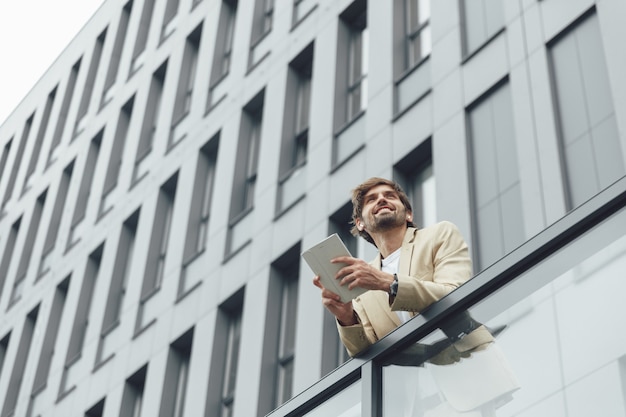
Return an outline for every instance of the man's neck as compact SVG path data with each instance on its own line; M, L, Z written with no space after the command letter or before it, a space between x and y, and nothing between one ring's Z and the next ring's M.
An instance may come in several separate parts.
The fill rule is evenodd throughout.
M398 228L379 233L372 237L378 249L381 254L382 258L386 258L388 256L396 250L401 247L405 236L407 228L405 224L405 226Z

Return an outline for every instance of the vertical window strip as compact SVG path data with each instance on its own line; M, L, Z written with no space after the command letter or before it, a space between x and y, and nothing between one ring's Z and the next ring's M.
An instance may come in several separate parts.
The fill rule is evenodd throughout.
M78 230L79 226L85 218L95 170L99 157L100 147L104 131L103 129L91 140L88 152L77 197L71 223L70 234L68 241L68 249L79 241Z
M0 295L2 294L5 282L12 258L15 247L15 245L19 232L22 218L20 216L12 225L9 234L4 247L4 251L0 265Z
M17 352L9 382L1 415L4 416L13 416L17 405L17 401L20 394L24 373L27 363L38 316L40 304L29 312L26 317L22 328L22 332L18 346Z
M118 325L121 315L122 307L126 293L126 289L129 277L129 272L133 257L137 227L139 219L139 210L136 210L122 225L110 285L101 330L101 337L105 337L112 329Z
M195 82L202 29L202 22L197 28L193 30L186 40L184 48L184 52L181 64L181 75L179 79L172 119L172 130L181 120L187 116L191 109L193 89ZM180 134L175 135L180 137Z
M48 317L48 321L40 353L33 384L31 396L31 402L36 395L45 388L50 370L53 356L55 351L55 347L62 315L64 310L66 300L70 282L70 276L67 276L61 283L57 285L53 298L52 303Z
M21 297L24 288L26 277L29 267L33 249L39 229L41 219L41 215L45 204L47 193L47 188L37 199L33 211L21 254L10 300L10 304L17 302Z
M406 39L405 43L406 47L406 62L405 69L411 68L417 64L424 58L430 54L432 48L430 34L430 0L405 0L405 12L406 18L405 22L406 28Z
M406 193L412 205L413 213L413 221L417 227L424 227L433 224L437 221L436 204L436 190L432 159L432 139L428 138L410 152L394 166L394 176L396 180L402 187Z
M89 319L94 292L96 281L98 277L102 257L104 249L104 244L102 244L89 255L83 277L73 324L67 351L65 365L66 370L80 358L84 344L89 324ZM69 388L63 382L61 385L61 394Z
M208 234L208 228L211 205L214 183L215 173L219 143L219 132L205 144L199 151L194 181L193 194L187 228L187 236L185 241L184 264L192 261L198 254L204 251Z
M129 0L124 6L120 16L113 48L106 75L105 79L105 83L102 96L102 101L101 105L104 105L110 101L113 97L113 85L115 84L117 77L122 53L126 42L126 38L128 30L128 25L133 4L133 0Z
M626 170L622 156L622 146L617 124L611 89L598 19L595 13L589 13L580 19L549 47L553 93L560 140L562 169L564 177L567 208L571 210L586 201L598 192L626 174Z
M140 168L140 164L147 156L152 151L156 137L161 107L163 90L167 71L167 60L153 73L151 80L140 136L137 146L133 176L133 184L142 178L146 171Z
M168 246L176 192L178 176L178 171L161 186L159 193L155 215L153 224L148 256L147 256L141 295L142 302L144 301L160 288L163 277Z
M525 236L517 152L509 84L502 83L495 86L490 93L468 109L469 145L472 188L472 199L475 230L473 249L475 259L474 263L479 270L489 265L525 241Z
M144 53L146 48L148 36L152 20L152 17L154 9L155 1L144 1L143 7L136 39L133 51L130 73L131 77L143 64L144 58Z
M74 129L74 137L80 134L86 128L86 116L88 111L97 74L99 70L102 53L107 31L107 28L97 38L93 51L90 64L82 93L81 101L80 101Z
M16 152L13 162L8 182L5 191L0 210L3 210L11 198L13 193L18 172L21 165L24 152L27 143L29 139L35 113L33 113L25 122L22 134Z
M68 191L72 176L75 160L73 160L63 171L63 173L60 179L54 204L53 209L45 239L39 269L38 278L49 270L50 267L46 261L49 255L55 247L62 216L66 202Z
M241 320L242 310L240 308L228 313L228 327L226 347L226 359L224 363L223 384L221 399L221 416L232 416L235 396L236 377L238 366L240 341L241 335Z
M61 142L67 120L67 116L73 99L76 84L81 64L82 56L72 67L59 113L56 119L56 124L49 152L47 166L51 165L57 158L58 148Z
M144 391L148 365L145 365L127 379L124 385L121 404L120 408L119 417L140 417L142 408Z
M119 113L117 125L110 155L108 160L108 164L104 182L99 211L99 214L102 215L112 208L113 204L111 194L118 184L128 133L130 127L134 104L134 95L122 107Z
M0 377L2 376L2 372L4 365L6 353L7 352L11 334L11 332L9 332L1 339L0 340Z
M167 37L171 35L175 29L175 18L178 12L179 4L179 0L167 0L166 7L162 26L161 37L161 41L164 41Z
M32 184L31 183L32 177L35 171L39 159L42 143L48 128L51 110L55 101L57 86L48 95L34 145L32 151L22 190L22 194L29 190ZM0 177L2 172L0 168Z
M163 389L160 406L159 417L182 417L184 412L192 348L194 328L186 332L170 345L167 361Z
M11 147L14 138L12 138L8 140L3 149L2 154L0 157L0 186L2 183L2 179L5 178L4 171L6 167L7 162Z

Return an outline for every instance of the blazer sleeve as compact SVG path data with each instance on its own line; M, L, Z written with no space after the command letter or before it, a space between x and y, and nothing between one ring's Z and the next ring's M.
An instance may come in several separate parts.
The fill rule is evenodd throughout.
M422 237L419 230L416 234L413 251L410 262L410 274L398 274L398 292L391 306L391 310L399 310L419 312L466 282L471 276L472 267L467 244L456 226L449 222L440 222L425 233L426 229L422 229Z

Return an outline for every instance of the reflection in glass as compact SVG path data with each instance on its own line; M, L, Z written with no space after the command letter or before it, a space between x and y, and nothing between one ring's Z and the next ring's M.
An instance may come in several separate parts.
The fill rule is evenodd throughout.
M502 328L490 329L473 320L469 314L465 313L443 326L443 332L438 330L424 340L412 345L390 358L383 368L383 401L384 415L409 417L426 416L495 416L498 409L512 400L515 392L521 387L504 353L492 335L498 335Z

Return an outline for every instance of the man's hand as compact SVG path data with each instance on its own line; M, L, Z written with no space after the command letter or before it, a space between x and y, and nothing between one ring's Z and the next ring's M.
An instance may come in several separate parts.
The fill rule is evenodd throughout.
M388 292L391 284L394 279L393 275L376 269L368 263L360 259L347 256L343 256L332 259L330 263L342 263L347 265L338 271L336 278L341 280L340 285L347 285L349 289L359 287L371 290L380 290Z
M323 305L335 316L341 325L346 326L357 324L358 320L355 316L351 300L346 303L341 302L341 297L333 292L325 288L322 284L319 276L314 276L313 281L314 285L321 289L322 301Z

